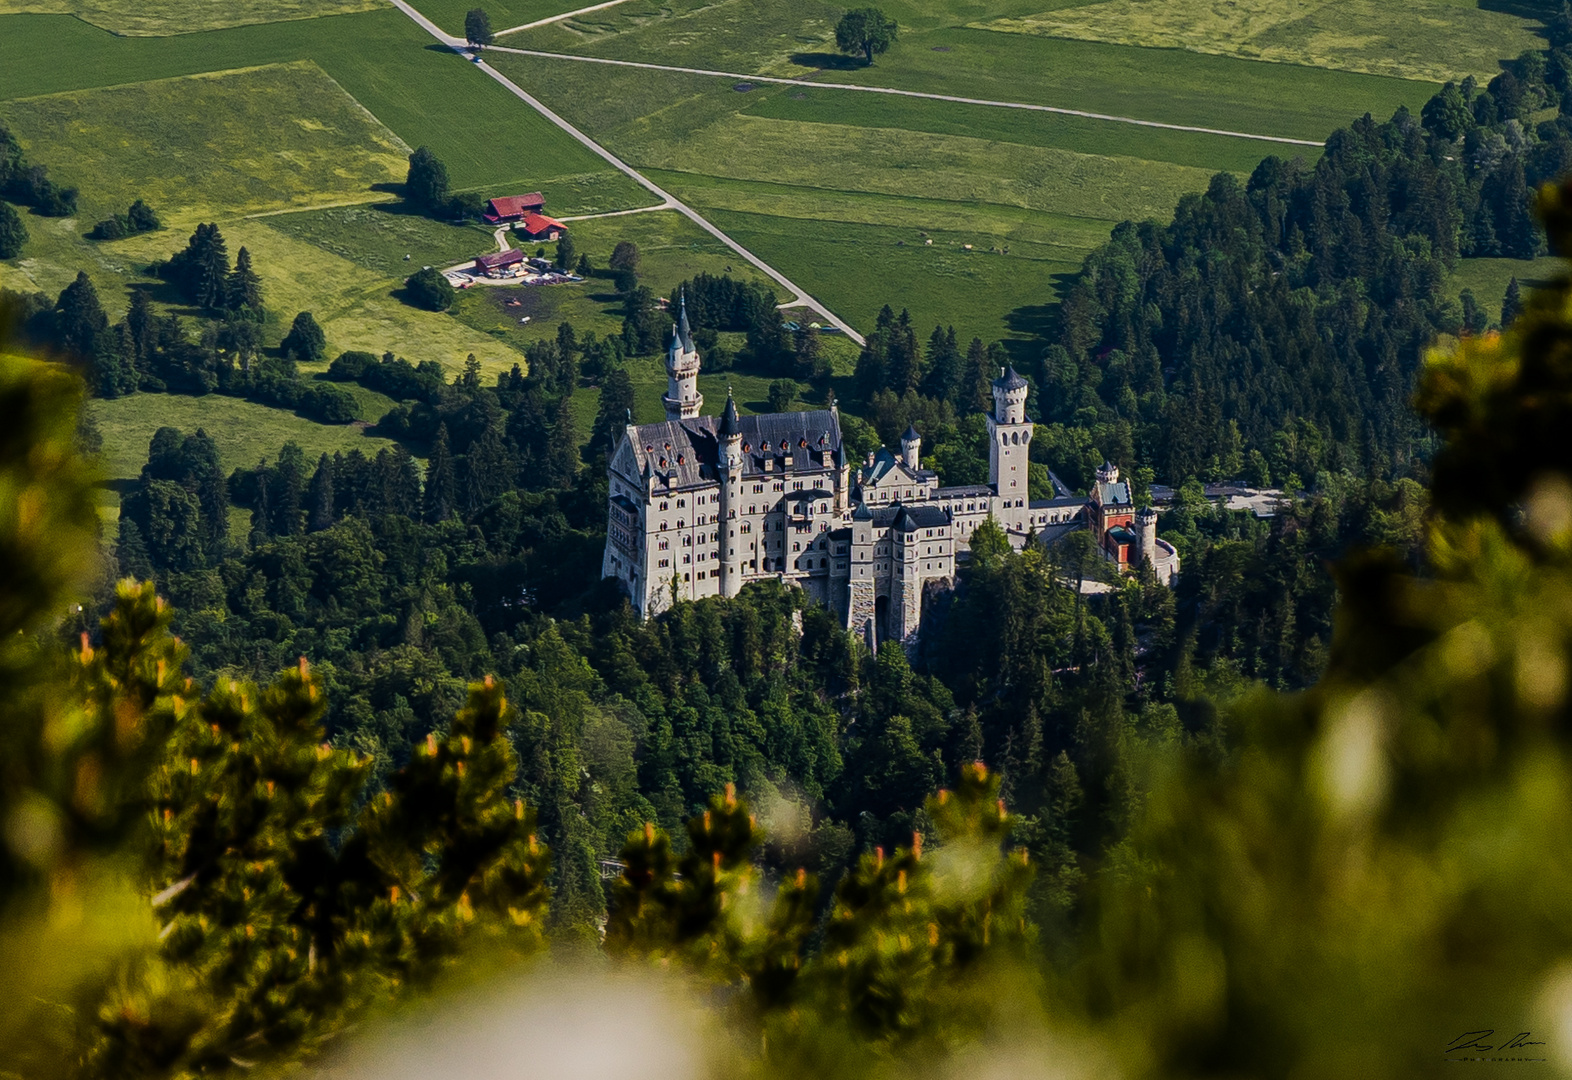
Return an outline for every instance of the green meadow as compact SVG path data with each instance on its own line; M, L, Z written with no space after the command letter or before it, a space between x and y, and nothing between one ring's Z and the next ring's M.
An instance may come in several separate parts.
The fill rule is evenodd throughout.
M1434 82L1159 48L979 29L964 11L947 20L931 8L919 18L902 19L902 4L886 5L905 28L897 45L867 68L835 53L832 29L843 8L820 0L680 0L655 8L646 0L630 0L626 4L509 37L504 45L752 74L846 82L985 99L1043 104L1148 120L1319 141L1333 129L1368 111L1383 118L1404 104L1415 110L1435 91ZM1517 52L1515 37L1491 42L1503 57ZM1083 9L1095 14L1101 3ZM1041 11L1040 3L1021 12Z
M167 36L251 24L314 18L327 15L369 10L377 6L376 0L234 0L223 4L193 3L188 0L0 0L0 16L18 13L58 13L72 15L91 25L125 36Z
M1401 5L1381 0L1169 0L1156 4L1144 0L1106 0L1019 17L985 18L972 25L991 30L1128 45L1175 49L1281 63L1439 82L1473 73L1485 82L1499 70L1499 60L1540 46L1530 24L1505 11L1456 0L1406 0Z

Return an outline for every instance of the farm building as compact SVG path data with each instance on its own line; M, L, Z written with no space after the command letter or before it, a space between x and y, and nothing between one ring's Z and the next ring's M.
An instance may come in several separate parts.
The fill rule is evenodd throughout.
M512 223L522 220L528 214L537 213L543 209L545 200L542 193L536 193L491 199L483 216L485 221L492 224Z
M530 213L525 215L521 223L515 226L515 232L521 233L529 240L542 241L554 241L569 230L565 224L557 220L538 213Z
M523 271L526 260L526 253L518 248L477 256L473 269L475 274L492 277L511 276Z

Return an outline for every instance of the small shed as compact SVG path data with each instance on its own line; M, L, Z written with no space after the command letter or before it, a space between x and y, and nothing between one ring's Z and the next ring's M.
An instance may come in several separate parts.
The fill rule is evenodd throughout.
M526 253L520 249L511 249L478 256L475 260L474 269L476 273L494 277L503 276L511 269L526 261Z
M569 230L566 224L537 212L525 215L521 223L515 227L515 232L522 232L527 239L534 241L554 241Z

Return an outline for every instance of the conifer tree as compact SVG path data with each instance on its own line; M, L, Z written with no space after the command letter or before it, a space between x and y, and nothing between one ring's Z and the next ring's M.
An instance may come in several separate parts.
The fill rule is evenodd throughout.
M92 359L100 337L108 328L108 320L93 284L84 272L79 271L74 281L62 291L56 305L56 323L58 339L66 352L85 359Z
M334 461L325 453L320 456L309 486L307 494L308 531L318 532L331 527L336 521L335 508Z
M1508 285L1503 302L1500 323L1503 330L1510 329L1522 313L1524 307L1520 283L1517 277L1513 276Z
M424 515L427 522L437 523L448 520L455 515L458 504L458 495L455 468L449 447L447 426L445 422L440 424L428 459L424 491Z
M146 289L132 289L129 305L125 319L125 324L129 330L133 347L132 358L138 373L147 374L157 343L157 318Z
M241 247L237 255L235 264L225 283L225 307L232 312L250 318L260 318L263 312L262 292L260 279L253 269L248 248Z
M19 214L9 203L0 200L0 259L12 259L20 255L29 238L29 234Z
M310 311L301 311L295 316L289 332L282 341L280 347L286 356L308 363L320 362L326 356L326 337Z

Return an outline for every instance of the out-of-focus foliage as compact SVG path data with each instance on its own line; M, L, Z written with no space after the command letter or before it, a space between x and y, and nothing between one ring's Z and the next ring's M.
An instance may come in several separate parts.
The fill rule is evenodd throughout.
M0 972L0 1063L39 1076L63 1075L71 1063L60 1055L68 1037L56 1011L39 1002L66 999L119 951L151 941L153 924L117 871L127 861L114 856L136 816L140 784L170 725L182 710L178 657L168 646L147 648L145 640L168 619L157 601L139 604L112 651L85 649L74 659L47 638L92 569L96 522L92 498L93 475L74 447L79 383L67 370L0 354L0 409L7 421L0 433Z
M1315 689L1297 697L1260 696L1231 713L1227 763L1196 754L1172 762L1097 895L1098 916L1071 994L1086 1003L1133 1076L1434 1076L1449 1059L1517 1056L1572 1062L1567 1033L1572 942L1572 679L1572 457L1563 435L1572 422L1572 281L1565 276L1537 295L1506 335L1475 338L1428 358L1417 405L1447 440L1435 466L1435 503L1424 578L1382 554L1347 560L1338 572L1343 598L1326 675ZM1572 250L1571 187L1542 196L1551 236L1560 251Z
M371 761L326 743L323 686L303 660L267 687L225 680L204 697L184 675L185 647L169 633L170 611L151 585L124 581L99 633L71 651L56 636L79 609L70 600L94 564L93 475L76 453L78 380L62 367L0 356L0 403L10 421L0 442L0 968L0 1069L5 1076L179 1076L211 1073L295 1055L331 1037L351 1011L430 983L463 956L486 968L533 951L540 941L550 856L536 839L534 813L510 793L519 764L503 731L516 718L498 682L477 683L444 737L432 732L375 800L361 804Z
M981 1024L979 973L1002 956L1019 959L1035 932L1025 916L1031 869L1025 848L1004 851L1015 822L999 797L1000 777L979 763L964 766L955 790L940 790L925 806L938 842L925 850L920 832L890 854L880 847L860 858L837 886L814 948L817 880L802 869L775 882L769 903L750 853L764 838L748 809L730 788L687 824L688 852L675 860L667 834L652 825L631 834L623 851L624 870L614 886L606 946L614 955L685 967L703 980L750 988L748 1013L762 1031L768 1067L817 1073L825 1050L843 1044L907 1049Z
M395 1000L404 986L429 984L474 939L485 944L488 964L532 951L539 939L549 855L535 839L533 812L506 796L517 763L501 731L511 713L499 684L476 684L445 739L432 734L382 794L355 812L372 762L324 742L322 685L303 661L265 689L234 682L217 687L179 721L150 783L154 851L149 893L163 923L158 951L130 968L100 1004L87 1074L105 1076L207 1074L317 1046L337 1032L340 1018L373 1003ZM122 587L123 596L152 596L151 587ZM106 638L123 615L118 610L106 622Z

